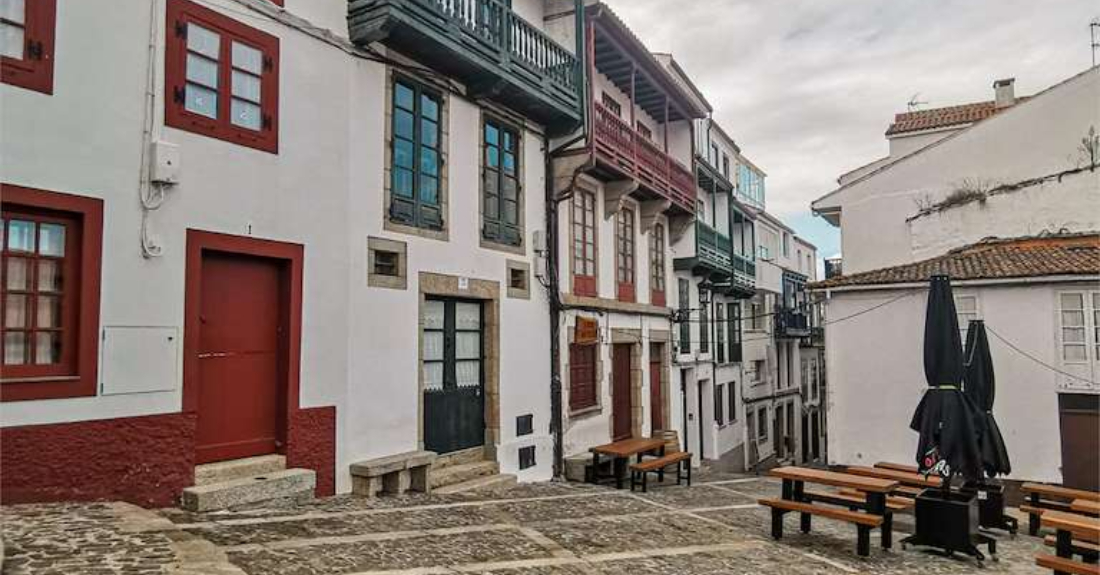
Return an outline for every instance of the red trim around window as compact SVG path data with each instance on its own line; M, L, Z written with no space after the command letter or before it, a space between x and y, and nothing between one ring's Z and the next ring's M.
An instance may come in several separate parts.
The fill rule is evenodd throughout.
M0 57L0 82L47 94L53 94L55 28L56 26L56 0L25 0L26 11L24 25L24 59Z
M199 402L199 371L198 360L202 275L202 256L205 251L237 254L281 260L284 264L284 285L286 290L285 313L290 314L287 319L288 333L284 343L286 350L283 368L285 372L285 418L279 428L285 429L285 423L299 407L301 333L302 325L302 297L304 250L303 245L188 229L185 273L184 346L182 411L187 412L197 411Z
M217 12L186 0L169 0L167 8L167 34L165 62L165 125L273 153L278 153L278 138L279 38L243 24ZM190 21L221 35L218 65L217 120L185 109L185 88L187 76L187 25ZM232 78L231 45L232 40L259 50L262 54L262 71L260 83L261 128L257 131L234 125L230 120L230 110Z
M70 299L63 304L64 321L73 322L64 339L62 363L36 373L33 366L5 369L0 379L0 401L38 400L95 395L97 377L103 202L98 199L4 184L0 188L4 214L32 214L41 219L71 222L75 237L67 237L67 250L72 250L71 275L66 281L65 291Z

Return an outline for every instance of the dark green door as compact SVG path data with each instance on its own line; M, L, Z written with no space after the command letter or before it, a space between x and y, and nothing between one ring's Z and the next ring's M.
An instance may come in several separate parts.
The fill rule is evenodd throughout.
M481 303L459 300L430 299L425 302L423 329L423 375L424 433L425 449L441 454L484 445L484 427L483 312Z

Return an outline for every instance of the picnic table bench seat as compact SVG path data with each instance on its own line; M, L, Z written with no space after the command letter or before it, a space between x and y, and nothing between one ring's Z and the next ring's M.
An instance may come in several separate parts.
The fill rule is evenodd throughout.
M1085 557L1097 557L1100 553L1100 544L1077 539L1072 540L1073 553ZM1052 534L1044 537L1044 544L1049 547L1055 547L1057 542L1056 536Z
M1036 565L1049 569L1056 573L1067 573L1075 575L1100 575L1100 564L1079 562L1071 558L1058 557L1054 555L1043 554L1036 556Z
M912 508L915 503L913 499L891 495L886 497L886 503L888 508L893 511L904 511ZM857 503L863 503L865 500L865 493L855 489L841 489L836 493L831 495Z
M631 492L640 485L643 492L647 492L647 478L649 473L658 473L659 481L663 482L665 469L673 465L676 465L676 472L677 486L686 480L687 485L691 486L691 465L692 453L680 451L638 462L630 465L631 475Z
M773 509L772 520L772 537L778 540L782 538L783 530L783 515L787 512L800 512L800 528L803 533L808 533L811 528L811 516L815 515L855 524L857 528L857 554L864 557L869 556L870 546L870 530L882 526L885 517L868 513L835 508L784 499L773 498L759 499L758 503Z
M878 462L874 464L874 468L878 468L913 473L919 473L919 469L917 466L890 462Z
M1029 534L1033 536L1037 535L1040 527L1040 519L1046 510L1065 512L1073 512L1073 500L1100 502L1100 493L1091 491L1069 488L1057 485L1027 482L1021 486L1021 492L1026 495L1028 503L1021 505L1020 510L1029 515Z

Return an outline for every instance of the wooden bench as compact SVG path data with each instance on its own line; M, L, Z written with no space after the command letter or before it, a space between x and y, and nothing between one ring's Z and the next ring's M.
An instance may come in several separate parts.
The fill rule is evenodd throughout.
M1036 563L1038 566L1050 569L1055 573L1064 573L1076 575L1100 575L1100 564L1091 563L1093 564L1079 562L1072 559L1043 554L1036 557Z
M656 453L658 457L664 457L666 444L663 439L658 438L636 437L590 448L593 457L592 464L592 483L599 483L602 479L613 478L617 489L622 489L627 469L627 464L632 457L636 457L638 463L642 463L643 455ZM601 457L607 457L612 463L612 474L608 476L601 473Z
M893 511L905 511L911 509L915 503L914 499L891 495L886 498L887 507ZM865 500L865 493L854 489L840 489L837 494L847 498L861 502Z
M681 484L684 479L689 487L691 483L691 462L692 454L688 452L676 452L630 465L631 475L631 492L640 484L643 493L647 491L647 478L649 473L658 473L659 481L663 482L665 468L676 464L676 473L677 485Z
M430 492L430 469L438 454L430 451L413 451L364 461L352 464L350 468L353 482L352 487L353 494L372 498L382 494L400 495L407 491Z
M918 491L927 488L938 488L942 486L942 479L936 476L925 476L919 473L915 473L890 469L856 466L851 466L846 468L847 473L869 477L873 477L895 481L904 486L917 489Z
M1043 556L1037 557L1037 564L1052 569L1056 574L1067 573L1083 573L1100 575L1100 567L1094 554L1082 555L1082 562L1073 561L1073 556L1079 549L1079 541L1100 545L1100 518L1091 517L1049 509L1045 509L1042 514L1041 521L1042 526L1055 530L1054 545L1057 557Z
M1073 554L1082 556L1084 558L1092 557L1095 558L1100 556L1100 545L1082 540L1074 539L1071 544L1073 550ZM1047 535L1044 539L1044 545L1051 547L1055 547L1057 543L1057 539L1055 535Z
M783 532L783 516L788 512L800 512L800 528L803 533L808 533L811 528L811 517L815 515L855 524L857 528L857 554L863 557L870 556L870 530L881 526L885 520L882 516L861 512L827 507L801 502L784 499L761 499L757 502L772 509L772 537L777 540L782 538Z
M1028 504L1020 505L1020 510L1030 515L1028 529L1030 535L1037 535L1040 527L1040 518L1045 510L1072 511L1072 502L1079 499L1089 501L1100 502L1100 493L1063 487L1063 486L1028 482L1021 485L1021 492L1028 497Z

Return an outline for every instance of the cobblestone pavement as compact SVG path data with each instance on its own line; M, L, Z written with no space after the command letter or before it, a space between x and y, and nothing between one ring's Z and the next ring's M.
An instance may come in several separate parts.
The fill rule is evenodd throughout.
M855 529L851 525L815 518L811 534L799 533L797 515L788 515L782 541L771 540L769 512L755 504L757 497L777 495L779 483L763 478L714 474L702 477L693 487L660 486L645 494L584 485L551 483L522 485L503 490L441 496L413 496L367 500L349 496L201 514L166 509L157 514L118 504L83 504L16 506L0 510L7 556L3 574L42 573L138 573L244 575L400 574L421 575L468 573L495 575L697 575L779 573L799 575L848 573L933 575L977 572L971 559L912 549L903 550L897 542L912 529L911 515L895 517L895 550L884 552L874 531L871 557L862 559L855 555ZM1033 557L1043 546L1037 538L998 536L999 562L986 562L983 573L1040 574Z

